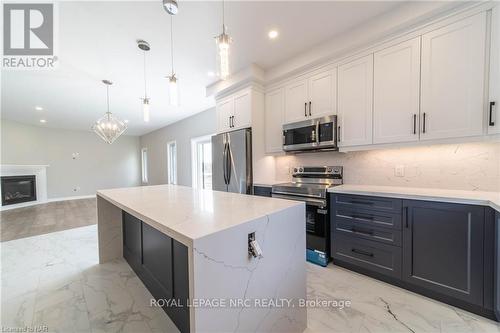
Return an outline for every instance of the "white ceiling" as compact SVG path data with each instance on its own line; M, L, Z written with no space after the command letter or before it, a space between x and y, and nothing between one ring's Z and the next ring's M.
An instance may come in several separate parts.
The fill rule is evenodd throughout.
M43 126L72 129L88 129L105 111L105 89L100 79L110 79L115 83L110 90L111 111L120 118L130 120L127 134L141 135L214 106L214 99L205 97L205 87L216 79L208 76L207 72L216 70L214 37L221 31L221 3L210 1L201 2L181 1L179 13L174 19L175 68L179 79L180 106L174 109L168 105L168 81L164 77L170 72L170 18L159 1L152 2L59 2L59 67L54 71L2 71L2 118L38 125L41 118L48 120ZM226 2L226 24L233 39L231 54L231 69L234 73L254 63L267 70L314 46L397 7L401 2L356 1L336 2L285 1L273 2L248 2ZM143 60L141 51L136 46L136 39L146 39L152 47L147 57L148 94L151 98L151 120L148 124L142 121L141 97L143 93ZM279 37L271 42L266 35L270 29L278 29ZM44 111L36 111L34 106L42 106Z

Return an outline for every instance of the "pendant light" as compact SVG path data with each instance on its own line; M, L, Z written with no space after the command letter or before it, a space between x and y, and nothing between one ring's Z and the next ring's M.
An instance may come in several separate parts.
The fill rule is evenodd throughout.
M102 139L109 144L111 144L127 129L127 125L122 121L114 116L110 111L109 102L109 86L112 85L112 82L108 80L101 80L106 85L107 101L107 111L104 116L97 120L95 124L92 126L92 130Z
M225 20L224 5L224 0L222 2L222 33L216 37L217 53L219 60L219 73L221 79L224 80L229 76L229 48L232 41L230 36L226 32Z
M173 15L171 15L171 75L167 77L169 80L170 105L174 106L178 106L179 102L178 97L178 93L177 78L174 69L174 53L173 32Z
M178 12L178 4L176 0L163 0L163 6L167 13L171 15L176 15Z
M149 45L146 41L142 40L138 40L137 42L139 49L143 50L144 60L144 98L140 98L142 99L143 117L144 122L149 122L150 118L150 100L147 96L147 91L146 70L146 52L150 51L150 47Z

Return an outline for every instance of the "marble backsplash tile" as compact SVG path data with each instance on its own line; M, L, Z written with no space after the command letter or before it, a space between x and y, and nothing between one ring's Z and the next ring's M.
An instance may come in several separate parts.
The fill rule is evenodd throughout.
M500 191L500 142L480 142L474 143L435 145L343 153L333 152L309 153L276 157L276 181L286 181L290 180L289 168L298 165L342 165L344 169L344 183L351 184L421 187L449 189L495 191ZM404 166L404 177L396 177L395 172L396 166Z

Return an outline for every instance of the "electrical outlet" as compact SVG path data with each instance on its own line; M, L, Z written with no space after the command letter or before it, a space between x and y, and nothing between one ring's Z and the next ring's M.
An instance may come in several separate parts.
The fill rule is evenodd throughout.
M80 190L81 189L80 186L75 186L77 187L73 188L73 191L76 192Z
M394 171L396 177L404 177L405 171L405 166L403 165L396 165Z

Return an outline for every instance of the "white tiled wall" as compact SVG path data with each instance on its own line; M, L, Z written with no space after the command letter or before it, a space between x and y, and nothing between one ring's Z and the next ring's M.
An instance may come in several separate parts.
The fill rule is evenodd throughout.
M290 177L288 168L298 165L344 165L344 183L349 184L380 185L437 188L450 189L500 191L500 142L489 142L487 143L473 143L438 145L343 153L329 152L291 155L276 157L276 181L288 181ZM395 177L395 166L404 166L404 177Z

